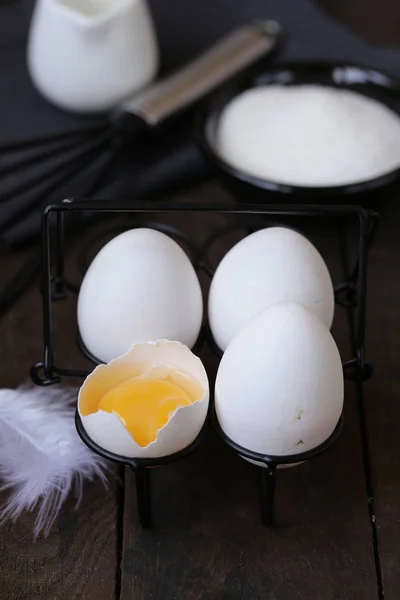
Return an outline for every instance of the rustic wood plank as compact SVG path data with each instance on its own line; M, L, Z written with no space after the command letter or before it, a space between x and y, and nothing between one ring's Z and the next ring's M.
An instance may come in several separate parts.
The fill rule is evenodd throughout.
M365 410L369 442L371 470L373 491L372 506L375 515L383 582L383 589L386 600L397 600L400 596L400 461L399 433L400 413L400 343L399 339L400 325L400 282L399 278L400 268L400 207L392 205L383 213L377 237L370 256L370 268L367 325L367 347L368 355L375 367L374 377L364 386Z
M75 511L75 500L72 496L65 505L48 539L33 541L32 534L35 515L26 514L15 524L5 524L0 532L0 597L5 600L63 599L68 600L111 600L116 597L116 582L118 578L118 516L117 497L120 489L114 477L107 491L100 483L86 484L81 506ZM41 301L37 287L33 287L0 321L1 356L0 367L0 386L5 387L15 387L28 379L31 365L42 358ZM81 360L75 344L75 303L72 297L67 302L61 303L56 307L54 319L55 340L58 353L67 366ZM0 258L0 276L1 286L21 263L22 256L13 255ZM0 497L0 503L7 497L4 492Z
M279 473L276 501L276 526L269 530L260 525L257 491L257 469L237 457L210 432L206 441L196 453L180 463L152 471L155 528L148 531L140 530L136 514L135 487L130 472L126 475L121 599L143 600L250 600L310 598L314 600L333 598L347 598L367 600L378 598L360 439L354 384L346 385L345 429L343 437L331 451L310 463ZM335 333L344 355L348 353L347 311L338 308L335 329ZM202 354L212 382L218 361L207 350ZM333 247L324 234L326 247Z

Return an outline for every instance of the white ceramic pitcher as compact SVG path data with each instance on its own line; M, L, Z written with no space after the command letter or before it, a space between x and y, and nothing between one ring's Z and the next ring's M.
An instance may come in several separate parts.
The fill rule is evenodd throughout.
M145 0L37 0L31 24L28 47L28 68L35 86L48 100L65 109L72 111L91 112L108 110L122 99L149 83L155 76L158 65L158 48L152 19Z

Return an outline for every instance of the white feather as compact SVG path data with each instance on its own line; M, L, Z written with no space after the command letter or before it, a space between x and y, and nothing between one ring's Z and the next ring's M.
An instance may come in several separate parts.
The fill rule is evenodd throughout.
M81 498L84 480L99 477L106 484L105 461L88 449L79 438L75 428L74 420L77 390L54 387L48 388L22 387L16 390L0 390L0 477L4 482L0 490L10 489L10 496L6 504L0 511L0 522L9 519L15 520L24 510L38 510L34 528L35 538L41 533L48 535L56 517L71 490L75 492L78 504Z

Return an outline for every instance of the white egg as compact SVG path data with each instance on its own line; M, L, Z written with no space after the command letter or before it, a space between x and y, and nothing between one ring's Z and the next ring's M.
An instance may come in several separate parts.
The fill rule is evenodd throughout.
M141 228L128 231L116 237L103 247L89 267L82 284L78 301L78 322L80 334L87 349L100 361L107 362L129 350L133 344L154 339L166 339L177 340L190 347L195 344L201 328L203 311L203 299L198 277L188 257L176 242L163 233L148 228Z
M232 340L222 358L217 375L215 389L215 407L218 420L225 434L239 445L252 451L269 455L286 456L311 450L325 441L333 432L339 420L343 407L344 388L342 364L337 347L329 330L312 314L302 306L288 303L284 303L266 309L259 315L253 318L241 332Z
M78 410L84 428L93 441L106 450L120 456L134 458L158 458L175 453L185 448L193 442L200 432L206 420L209 403L209 386L207 374L201 360L197 357L185 346L178 342L160 340L153 342L141 343L134 346L129 352L105 365L99 365L86 379L80 390L78 400ZM199 388L199 399L191 404L177 408L169 415L167 423L157 431L156 439L144 447L138 443L117 414L98 409L99 402L111 390L122 383L141 376L159 368L173 370L179 373L185 373Z
M330 275L326 265L318 251L305 237L293 230L283 227L271 227L256 232L243 239L228 252L219 264L211 284L208 305L209 322L213 337L220 349L224 351L232 339L246 324L251 318L259 313L265 308L281 302L294 302L302 305L311 311L330 329L334 314L334 291Z

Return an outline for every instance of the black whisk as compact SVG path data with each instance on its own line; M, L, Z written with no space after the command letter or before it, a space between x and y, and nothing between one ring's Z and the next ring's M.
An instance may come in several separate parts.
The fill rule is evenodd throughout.
M113 166L126 156L127 141L141 156L142 148L150 150L159 143L154 141L154 131L161 132L157 139L162 140L165 127L175 122L174 118L188 110L228 81L251 77L269 55L277 48L281 30L276 22L260 21L236 30L212 48L176 73L152 86L132 99L125 102L109 116L80 129L17 142L0 145L0 243L7 246L7 237L18 241L18 234L23 216L23 237L37 235L40 224L39 214L55 197L76 195L91 198L117 176L112 174ZM7 287L6 294L8 307L12 295ZM0 294L0 314L5 296ZM20 278L18 290L23 291ZM146 143L139 143L144 138Z
M113 131L106 122L100 126L57 134L41 138L0 145L0 205L8 204L0 213L0 231L11 226L33 207L43 207L63 185L72 181L79 174L86 174L91 165L96 165L98 174L103 173L105 167L115 154L116 148L112 143ZM88 189L86 195L91 196Z

